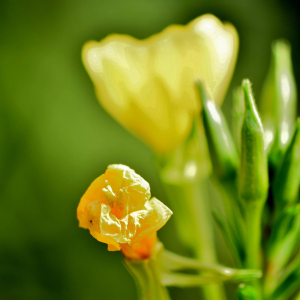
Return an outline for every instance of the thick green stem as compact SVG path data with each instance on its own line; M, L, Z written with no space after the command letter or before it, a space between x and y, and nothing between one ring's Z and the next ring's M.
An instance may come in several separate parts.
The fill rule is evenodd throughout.
M248 202L245 208L246 222L247 235L246 246L246 267L249 269L261 269L261 221L263 206L262 200L257 202L249 203ZM258 280L253 280L253 285L256 289L259 294L262 294L261 285Z
M125 264L127 268L134 278L139 292L139 300L170 300L167 289L161 284L161 280L156 258L152 258L148 260L140 260L138 261L125 259Z
M211 214L205 196L204 181L194 179L190 181L173 183L162 180L166 191L170 200L170 206L174 213L174 218L182 239L194 252L196 257L200 260L211 263L217 262L213 239L213 232ZM222 285L212 284L200 288L203 292L205 299L221 300L226 299L224 290Z

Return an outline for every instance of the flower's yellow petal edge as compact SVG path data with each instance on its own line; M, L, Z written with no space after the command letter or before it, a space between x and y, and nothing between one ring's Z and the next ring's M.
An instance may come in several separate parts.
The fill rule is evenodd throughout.
M224 24L213 15L204 15L192 21L185 26L179 25L171 25L161 32L143 40L139 40L127 35L112 34L99 42L93 41L88 42L83 46L82 56L84 64L95 86L97 96L105 109L119 122L130 131L143 140L155 151L159 153L166 153L170 151L188 135L194 115L199 113L200 105L194 84L195 79L199 78L204 82L218 104L221 104L231 78L236 60L238 47L238 36L234 27L229 23Z

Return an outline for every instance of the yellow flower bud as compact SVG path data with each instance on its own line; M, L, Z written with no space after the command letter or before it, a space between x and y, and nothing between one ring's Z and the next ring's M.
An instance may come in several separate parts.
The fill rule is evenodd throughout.
M123 165L110 165L104 174L97 178L91 185L81 199L77 211L77 217L79 221L79 226L88 229L93 237L99 241L108 244L108 250L113 251L122 250L124 255L128 254L128 258L145 258L150 256L156 243L156 231L160 229L168 220L172 214L171 210L155 198L150 198L150 186L145 180L128 167Z
M130 36L114 34L99 42L93 41L87 42L84 46L82 55L84 64L95 86L96 94L104 108L121 124L151 147L156 153L168 153L188 135L191 129L194 116L200 112L200 105L195 87L194 80L200 78L219 105L222 101L230 80L236 60L238 44L238 36L232 24L222 24L214 15L205 15L195 19L185 26L177 25L170 26L160 33L143 40L139 40Z

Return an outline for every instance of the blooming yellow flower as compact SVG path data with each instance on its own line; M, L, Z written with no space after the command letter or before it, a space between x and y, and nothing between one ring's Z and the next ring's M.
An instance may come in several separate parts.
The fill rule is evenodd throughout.
M145 258L150 256L156 242L156 233L168 220L172 214L171 210L155 198L150 198L150 186L144 179L127 166L121 165L110 165L104 174L97 178L91 185L81 199L77 211L77 217L79 221L79 226L88 229L93 237L99 241L108 244L108 250L112 251L121 250L128 258Z
M222 101L230 80L236 60L238 44L238 36L232 24L222 24L214 15L204 15L197 18L185 26L177 25L170 26L160 33L143 40L139 40L127 35L112 34L100 42L92 41L88 42L84 45L82 55L84 64L95 86L97 96L105 109L121 124L145 142L155 151L159 153L168 153L188 135L192 125L192 120L200 110L200 105L194 83L197 78L201 79L218 104Z

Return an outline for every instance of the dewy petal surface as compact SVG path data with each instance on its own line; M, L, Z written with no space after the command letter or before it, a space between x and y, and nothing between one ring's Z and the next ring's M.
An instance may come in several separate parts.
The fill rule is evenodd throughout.
M150 199L150 188L148 183L131 169L123 165L110 165L105 173L99 177L93 182L80 201L77 211L77 215L80 227L89 229L92 236L101 242L107 243L110 251L121 250L121 244L134 244L140 242L143 244L135 247L137 249L143 249L150 243L146 243L146 238L155 233L168 221L172 214L171 210L155 198ZM146 253L151 253L151 249L148 252ZM145 239L145 243L141 242ZM130 252L134 251L131 248Z
M200 78L205 84L217 103L221 103L229 83L236 60L238 44L237 33L232 25L222 23L215 17L211 15L204 15L194 20L185 26L177 25L170 26L158 34L144 40L139 40L126 35L111 35L99 42L92 41L85 44L82 55L85 66L94 83L97 95L104 108L119 122L155 150L160 153L168 152L186 137L191 127L193 116L201 110L194 85L195 79Z

